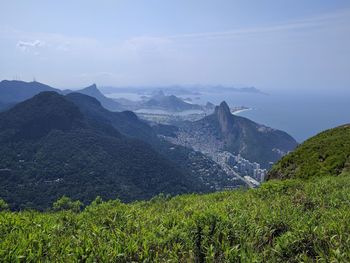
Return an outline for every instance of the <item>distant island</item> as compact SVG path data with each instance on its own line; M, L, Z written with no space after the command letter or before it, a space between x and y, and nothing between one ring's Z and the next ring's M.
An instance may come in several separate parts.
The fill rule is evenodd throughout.
M250 93L264 95L268 94L264 92L255 87L240 87L220 85L170 85L168 86L129 86L115 87L109 86L101 87L100 89L104 94L121 93L131 92L143 95L153 95L161 91L165 92L165 93L179 96L182 95L200 95L207 92L224 93Z

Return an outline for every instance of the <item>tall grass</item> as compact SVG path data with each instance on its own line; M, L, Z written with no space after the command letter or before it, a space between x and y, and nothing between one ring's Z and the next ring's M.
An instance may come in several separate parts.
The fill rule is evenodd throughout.
M117 200L104 202L98 199L78 214L72 210L43 212L32 211L12 212L6 211L0 212L0 261L9 262L86 262L245 262L350 262L350 178L347 174L336 177L321 177L306 181L298 180L270 181L258 189L216 193L205 195L184 195L171 198L162 196L147 201L124 204Z

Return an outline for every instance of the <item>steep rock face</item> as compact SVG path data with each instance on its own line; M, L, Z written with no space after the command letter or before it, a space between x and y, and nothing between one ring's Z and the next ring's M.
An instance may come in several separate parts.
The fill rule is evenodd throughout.
M93 84L89 86L81 90L80 89L80 93L90 93L85 95L87 95L92 96L90 97L101 96L102 94L98 89L96 84Z
M231 129L233 125L233 120L231 112L229 107L225 101L223 101L220 105L215 108L215 114L217 119L222 133L224 134L228 134Z

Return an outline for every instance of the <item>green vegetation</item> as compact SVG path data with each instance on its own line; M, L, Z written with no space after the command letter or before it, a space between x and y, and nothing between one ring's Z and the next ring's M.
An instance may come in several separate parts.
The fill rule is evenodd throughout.
M340 174L344 171L349 171L350 165L350 125L346 125L323 132L316 136L311 138L301 145L293 152L285 157L273 167L269 174L270 179L276 178L280 179L289 178L309 178L315 176L331 175L336 176Z
M44 261L75 262L79 261L96 262L272 262L308 262L312 261L327 262L350 262L350 179L346 174L337 177L327 176L305 182L298 179L266 182L260 189L225 192L203 195L185 195L172 198L162 195L147 201L124 204L119 201L101 202L100 197L78 214L70 210L43 213L34 211L10 212L0 212L0 258L6 262L26 261L31 262Z
M69 197L63 196L63 197L59 199L53 204L53 208L55 211L66 210L70 210L74 212L79 212L83 204L78 200L79 201L72 201Z
M7 203L2 199L0 199L0 211L3 211L8 210L9 207Z

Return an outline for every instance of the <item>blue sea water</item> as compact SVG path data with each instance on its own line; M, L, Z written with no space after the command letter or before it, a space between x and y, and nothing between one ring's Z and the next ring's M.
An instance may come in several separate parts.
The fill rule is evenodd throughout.
M246 117L254 121L276 129L280 129L287 132L292 135L299 143L324 130L338 126L343 124L350 123L350 91L341 93L322 92L312 93L287 93L277 92L267 95L243 93L230 93L226 94L220 93L216 94L210 93L202 95L195 103L200 102L210 101L217 104L224 100L231 106L237 106L244 105L253 109L238 114L241 116Z

